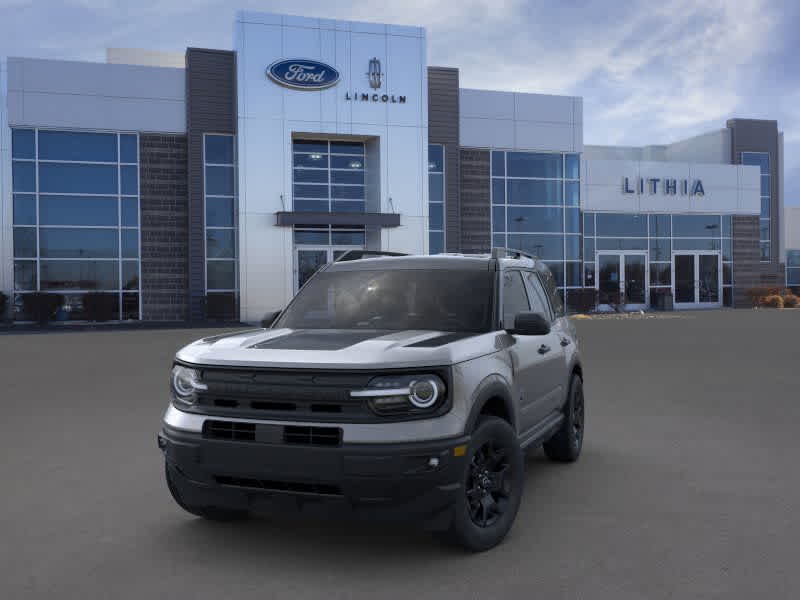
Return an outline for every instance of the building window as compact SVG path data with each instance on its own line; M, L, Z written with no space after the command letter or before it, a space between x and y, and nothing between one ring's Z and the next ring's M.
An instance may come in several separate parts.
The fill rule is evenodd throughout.
M540 258L548 265L561 291L582 287L581 260L582 255L580 205L580 156L576 154L517 152L494 150L491 156L492 245L525 251Z
M729 306L732 298L733 272L732 241L732 217L728 215L708 215L609 213L586 212L583 216L584 244L584 286L596 287L595 259L597 252L610 251L639 250L647 252L649 257L649 288L652 295L670 291L672 287L672 251L719 251L721 259L723 294L723 304Z
M786 269L786 278L787 286L795 289L795 292L798 292L797 288L800 288L800 250L787 250Z
M444 212L445 190L444 165L444 146L440 144L430 144L428 148L429 190L429 254L438 254L445 251L445 222Z
M14 263L15 319L25 320L25 294L38 291L58 294L62 301L55 320L82 320L97 318L91 307L103 306L103 317L115 320L140 320L140 245L138 136L134 133L65 131L38 129L13 129L12 135L13 245Z
M238 249L236 151L235 136L227 134L204 134L205 237L206 259L206 311L208 318L230 320L235 318L238 289L238 279L237 256Z
M741 164L746 165L759 166L761 174L761 192L760 235L760 260L768 263L771 259L771 239L770 235L771 207L770 155L766 152L741 152Z
M294 139L293 144L293 206L295 211L350 212L365 212L365 146L363 142L328 141Z

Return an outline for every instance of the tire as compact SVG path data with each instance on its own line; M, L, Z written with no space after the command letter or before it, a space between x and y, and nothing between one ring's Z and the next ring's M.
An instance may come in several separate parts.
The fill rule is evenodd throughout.
M585 411L583 390L581 376L573 374L570 383L567 402L564 407L564 413L565 417L560 428L543 446L546 456L551 460L558 462L575 462L580 455L585 434Z
M453 510L453 519L447 537L452 541L473 552L485 551L499 544L505 537L513 524L521 501L524 482L524 461L516 433L509 423L497 417L481 417L477 424L465 457L461 489Z
M169 467L165 464L165 477L168 488L174 500L182 509L191 514L209 520L223 522L238 521L247 519L249 515L248 511L226 509L213 506L207 506L203 507L188 505L182 498L172 478Z

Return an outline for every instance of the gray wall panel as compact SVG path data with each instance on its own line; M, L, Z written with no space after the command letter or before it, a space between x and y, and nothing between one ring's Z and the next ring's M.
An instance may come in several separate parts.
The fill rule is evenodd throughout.
M188 48L186 58L186 101L188 152L188 212L189 234L189 319L202 320L206 318L205 305L205 263L203 133L216 133L235 134L237 117L236 82L236 54L229 51Z
M782 158L779 148L780 135L778 129L777 121L772 120L732 119L726 122L731 134L731 161L735 164L741 164L741 152L770 152L770 171L771 197L770 212L771 222L770 227L771 259L769 263L759 263L763 284L782 286L781 275L784 271L781 265L783 258L780 252L782 235L781 192L780 175L783 171L780 162Z
M182 321L187 319L188 307L188 236L187 141L185 135L140 134L140 204L141 226L141 286L142 318L146 321Z

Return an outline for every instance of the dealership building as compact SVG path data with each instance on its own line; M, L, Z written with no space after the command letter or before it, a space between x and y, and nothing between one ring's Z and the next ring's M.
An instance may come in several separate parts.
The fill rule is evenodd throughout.
M575 306L593 289L601 307L623 304L627 309L750 306L746 291L757 286L783 287L800 265L800 252L786 246L790 233L783 223L783 137L776 121L731 118L723 128L670 144L639 147L591 146L583 143L583 98L460 88L458 68L428 66L425 28L242 12L235 19L233 51L190 48L180 55L139 50L108 50L106 64L7 57L0 65L0 289L10 297L14 319L27 320L25 295L49 291L63 297L57 320L86 320L86 294L114 295L114 319L151 321L258 320L267 312L284 306L314 270L353 248L411 253L486 252L494 245L522 250L545 260L560 283L568 305Z

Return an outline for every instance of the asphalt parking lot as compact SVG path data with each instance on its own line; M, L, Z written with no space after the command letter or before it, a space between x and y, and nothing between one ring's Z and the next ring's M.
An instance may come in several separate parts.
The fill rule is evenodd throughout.
M180 345L212 332L205 330L103 331L0 335L0 598L117 599L188 598L552 598L623 599L800 597L797 559L800 536L800 436L800 311L739 311L673 314L659 318L577 321L584 352L587 404L587 437L581 462L569 466L549 464L538 451L529 456L524 499L515 526L505 544L484 555L468 555L409 528L280 518L232 525L206 522L183 513L170 498L163 481L162 460L154 440L165 405L170 358Z

